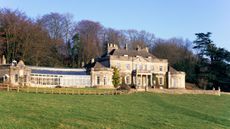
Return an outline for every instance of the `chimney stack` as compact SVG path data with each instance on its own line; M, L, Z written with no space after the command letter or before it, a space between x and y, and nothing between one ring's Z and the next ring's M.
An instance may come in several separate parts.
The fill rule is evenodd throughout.
M85 65L84 61L82 61L81 65L82 69Z
M95 61L93 57L91 60L91 63L95 63L93 62Z
M150 48L146 47L143 49L147 52L149 52L149 49Z
M118 45L110 43L108 43L106 47L108 47L106 49L106 53L110 53L112 50L117 49L118 49Z
M141 50L140 46L138 45L137 44L136 50L139 51Z
M128 44L126 42L124 49L127 50L128 50Z
M6 64L6 59L4 55L3 54L2 60L2 64Z

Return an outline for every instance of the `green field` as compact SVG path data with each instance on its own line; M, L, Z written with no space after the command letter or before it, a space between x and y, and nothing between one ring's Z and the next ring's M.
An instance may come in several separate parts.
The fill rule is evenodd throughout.
M132 128L170 128L168 129L174 128L178 129L181 128L187 129L191 128L198 129L207 129L230 128L230 95L213 96L209 95L172 95L148 93L139 93L127 95L70 95L48 94L20 93L0 91L0 128L5 129L22 128L20 129L33 128L44 128L48 129L57 128L125 128L123 129Z

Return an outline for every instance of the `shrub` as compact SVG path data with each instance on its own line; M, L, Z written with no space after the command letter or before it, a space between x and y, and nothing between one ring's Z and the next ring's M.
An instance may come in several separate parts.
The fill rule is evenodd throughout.
M56 88L63 88L59 85L58 85L56 86L54 87Z
M117 90L130 90L132 88L130 86L126 84L122 84L122 86L121 84Z

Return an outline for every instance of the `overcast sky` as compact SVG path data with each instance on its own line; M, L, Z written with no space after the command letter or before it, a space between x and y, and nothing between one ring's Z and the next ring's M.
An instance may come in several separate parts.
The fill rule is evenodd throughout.
M75 20L78 21L85 19L93 20L99 22L106 27L111 27L117 29L130 29L145 30L149 32L154 33L156 37L164 38L168 38L175 37L188 39L192 42L195 38L194 34L198 32L213 32L212 38L218 47L224 47L230 50L230 0L160 0L80 0L32 0L0 0L0 7L4 7L14 9L18 9L26 13L30 17L36 18L36 17L52 12L65 13L69 13L73 14Z

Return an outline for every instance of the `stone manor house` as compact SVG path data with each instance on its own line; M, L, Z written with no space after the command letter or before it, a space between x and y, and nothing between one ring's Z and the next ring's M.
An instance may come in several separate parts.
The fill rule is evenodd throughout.
M120 76L121 82L130 85L134 86L137 88L153 87L174 88L185 88L185 72L177 71L168 65L168 59L160 59L149 53L148 48L143 48L137 47L136 50L129 50L126 44L125 48L120 48L114 44L107 44L104 54L97 58L93 59L83 68L78 69L60 68L38 67L25 65L23 61L18 62L14 61L10 64L7 64L4 55L0 62L0 84L9 84L12 86L18 86L45 87L54 87L58 86L69 87L92 87L113 88L112 80L114 67L118 68Z

